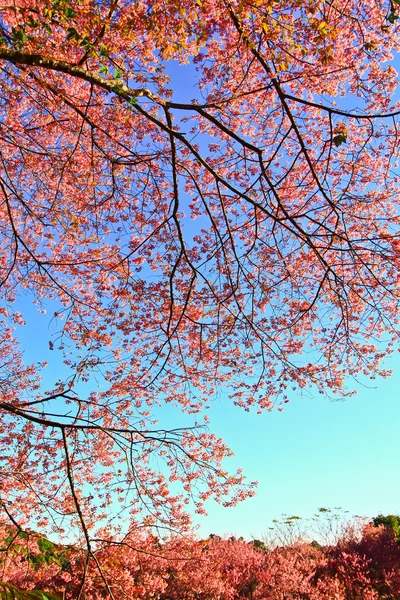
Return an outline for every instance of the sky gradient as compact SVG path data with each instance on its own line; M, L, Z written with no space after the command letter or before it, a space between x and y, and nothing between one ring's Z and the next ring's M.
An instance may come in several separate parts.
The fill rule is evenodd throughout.
M400 418L399 390L400 384L399 361L397 357L386 365L396 371L391 378L372 381L369 389L358 384L358 394L343 401L332 402L317 394L301 397L294 395L283 412L275 411L261 415L244 412L221 400L212 403L210 414L213 430L224 438L235 453L234 462L243 468L248 478L259 482L257 495L235 508L223 508L209 504L209 517L199 519L202 534L216 533L260 537L274 519L279 519L282 513L308 518L320 507L341 507L352 515L371 517L381 514L399 514L400 484L399 470L400 442L399 428Z
M277 410L258 416L255 411L247 413L233 405L223 392L210 403L209 415L211 423L210 429L225 440L236 455L230 460L231 472L241 466L249 481L259 480L257 496L231 509L219 507L213 502L207 503L208 517L195 517L194 522L200 525L200 535L206 536L212 533L261 538L274 519L283 513L308 518L320 507L341 507L352 515L373 517L379 514L400 513L400 486L399 467L400 445L399 425L400 421L400 405L398 401L400 385L400 361L398 354L387 361L383 368L393 369L394 373L390 379L365 380L356 386L358 394L343 401L331 402L315 391L301 396L293 392L290 402L282 413ZM29 324L21 329L21 339L26 349L26 362L48 357L48 316L41 316L32 308L26 314L27 298L21 298L21 306ZM196 78L192 68L178 69L171 65L169 69L175 96L182 101L191 99ZM175 415L171 406L160 411L167 421L160 419L160 426L175 426ZM52 386L61 373L57 374L58 367L49 365L44 385ZM354 388L350 381L347 387Z

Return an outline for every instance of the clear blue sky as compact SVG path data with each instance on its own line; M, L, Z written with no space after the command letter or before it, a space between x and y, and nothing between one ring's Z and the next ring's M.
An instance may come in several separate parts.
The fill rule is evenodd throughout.
M209 518L200 520L202 534L214 533L261 537L274 518L279 518L282 512L308 518L320 507L342 507L351 514L372 517L380 513L400 514L400 437L399 433L400 417L399 389L400 385L399 359L390 365L396 372L390 379L375 381L377 388L369 389L358 386L359 394L342 402L330 402L317 394L312 397L294 396L283 412L275 411L261 415L245 413L221 400L213 404L211 411L212 428L225 439L235 453L234 462L242 467L250 480L258 479L258 495L233 509L225 509L209 505Z

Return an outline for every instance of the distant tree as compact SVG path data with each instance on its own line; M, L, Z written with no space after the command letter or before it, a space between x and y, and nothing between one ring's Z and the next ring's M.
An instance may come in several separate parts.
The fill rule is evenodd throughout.
M392 530L398 542L400 542L400 515L387 515L385 516L381 514L374 518L373 518L372 522L375 527L379 527L381 526L386 527Z
M379 599L396 600L400 594L400 548L393 529L381 523L376 526L372 523L364 524L361 538L343 539L336 544L326 548L325 552L326 562L322 570L328 577L336 577L343 584L347 594L345 598L351 600L363 600L367 593ZM382 515L376 518L380 519Z
M253 539L252 543L254 547L255 548L262 551L263 552L267 552L267 547L265 543L265 542L262 541L257 539Z

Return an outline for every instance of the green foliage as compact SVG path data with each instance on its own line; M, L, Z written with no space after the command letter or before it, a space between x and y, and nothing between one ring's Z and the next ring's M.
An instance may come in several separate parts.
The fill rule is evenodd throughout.
M389 23L394 24L394 22L400 17L393 11L388 15L387 20Z
M20 50L23 48L24 44L28 38L24 28L20 26L16 28L12 27L12 33L13 41L16 47Z
M64 12L66 18L75 18L78 16L76 12L70 7L66 7L65 11Z
M82 37L81 42L80 40L79 46L85 48L88 53L92 48L92 42L88 36L84 36L86 37Z
M347 136L343 133L339 133L333 137L333 141L336 147L338 147L347 141Z
M365 43L364 48L367 52L371 52L377 49L377 45L374 41L370 41Z
M400 515L383 515L381 514L376 517L372 521L375 527L383 526L392 529L397 539L398 543L400 543Z
M52 19L56 18L56 22L61 23L67 20L71 19L75 19L78 15L70 5L69 0L54 0L51 7L44 7L43 12L44 16Z
M254 548L255 548L265 553L267 552L267 548L266 544L262 541L254 538L253 543Z
M38 590L22 590L11 584L10 583L0 582L0 600L60 600L61 597L57 595L51 593Z
M34 29L38 27L39 25L39 21L35 19L30 15L26 18L26 24L30 27Z
M73 40L80 40L81 36L80 35L74 27L71 27L67 29L67 36L66 38L68 41Z
M21 560L28 563L35 571L39 570L45 565L49 565L53 563L57 564L62 570L67 570L71 567L68 558L69 548L65 546L55 544L49 540L37 534L20 531L16 534L11 532L4 540L4 546L3 550L7 549L21 556ZM32 551L32 546L28 547L28 545L19 542L30 540L34 540L37 546L37 551Z

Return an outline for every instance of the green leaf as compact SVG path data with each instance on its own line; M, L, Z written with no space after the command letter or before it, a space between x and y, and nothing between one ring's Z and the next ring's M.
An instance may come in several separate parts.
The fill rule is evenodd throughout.
M99 52L100 56L108 57L108 51L105 45L103 43L100 47Z
M51 593L38 590L22 590L18 588L10 583L0 582L0 600L60 600L61 597L57 595Z
M67 35L66 39L69 41L74 39L77 40L81 39L81 37L80 35L74 27L72 27L67 29Z
M340 133L333 137L333 141L336 147L338 147L344 143L348 142L347 141L347 136L341 133Z
M108 71L108 69L106 65L102 64L101 64L99 69L99 73L107 75Z
M27 40L27 36L24 29L23 28L15 29L17 28L12 28L12 33L13 37L15 40L23 42Z
M41 538L37 539L37 544L40 551L44 552L53 551L56 547L51 541L46 539L47 538Z
M82 40L79 45L80 47L84 47L88 52L92 47L92 43L89 37L87 36L85 36Z
M24 45L24 44L28 39L28 37L26 33L24 28L21 26L17 28L12 27L12 36L15 43L18 49L22 49Z
M65 10L64 15L65 13L65 17L70 18L75 18L78 16L76 12L70 7L67 7Z
M387 21L392 24L398 19L399 19L399 17L396 13L392 11L387 18Z
M121 78L123 74L121 70L117 70L116 72L115 70L114 77L117 79Z
M34 28L38 27L39 23L37 20L33 19L33 17L29 15L26 20L28 26L32 28Z

